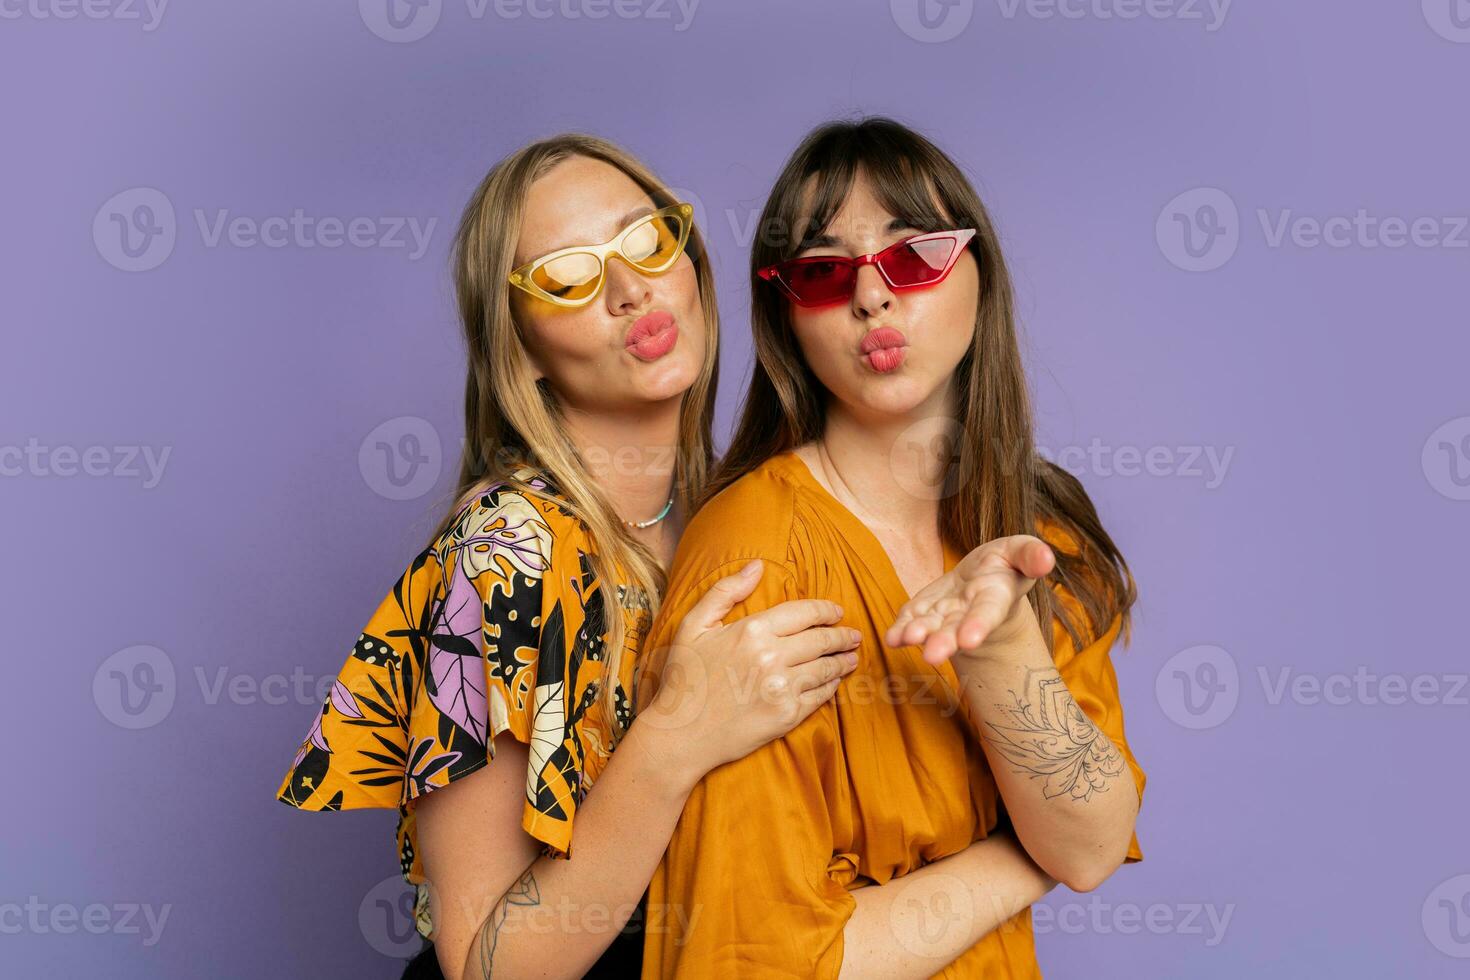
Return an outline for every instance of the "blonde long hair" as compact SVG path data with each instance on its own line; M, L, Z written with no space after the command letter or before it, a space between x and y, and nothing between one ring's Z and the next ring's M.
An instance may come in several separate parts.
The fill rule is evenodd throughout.
M577 451L554 393L536 374L511 308L508 283L529 186L556 164L574 155L600 160L622 171L649 195L657 209L677 201L668 189L649 169L623 148L596 136L571 132L535 142L505 157L488 172L465 208L452 249L452 272L468 358L464 405L465 443L453 502L434 534L435 541L450 527L457 512L488 486L502 481L522 493L547 497L515 473L522 465L542 469L565 499L555 501L583 523L593 544L587 557L600 588L607 629L605 679L600 693L615 743L624 733L614 698L630 627L620 599L620 584L645 604L649 618L655 613L667 582L662 567L650 550L630 534ZM674 461L674 492L682 513L690 514L708 479L713 457L711 429L718 373L718 316L713 277L698 227L693 228L686 247L694 266L704 317L705 358L695 382L682 399Z

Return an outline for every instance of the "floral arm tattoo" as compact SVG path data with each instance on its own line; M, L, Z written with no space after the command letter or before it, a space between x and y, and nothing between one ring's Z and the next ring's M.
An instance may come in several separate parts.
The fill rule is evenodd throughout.
M1124 759L1116 746L1082 711L1054 667L1041 671L1028 671L1024 692L1011 691L1013 705L996 704L1010 723L1003 725L986 720L992 745L1021 772L1042 780L1044 796L1048 799L1065 795L1086 802L1094 791L1105 792L1111 779L1124 772Z
M498 943L499 933L507 918L509 906L536 906L540 904L539 890L531 868L527 870L492 911L490 919L481 927L479 939L480 955L480 971L484 980L491 980L493 968L493 956Z

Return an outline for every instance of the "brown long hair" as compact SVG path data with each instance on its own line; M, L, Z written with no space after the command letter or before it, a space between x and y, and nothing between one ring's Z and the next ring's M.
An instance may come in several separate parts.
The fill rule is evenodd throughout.
M631 536L576 449L553 391L536 373L511 310L508 283L528 189L534 181L564 159L577 155L605 162L625 173L649 195L656 209L677 202L667 187L643 164L621 147L595 136L571 132L535 142L505 157L487 173L465 208L452 249L452 272L469 363L464 399L465 442L456 489L447 513L434 533L434 541L449 529L457 512L489 485L503 481L524 494L546 496L515 473L523 465L543 470L564 499L556 500L585 525L594 546L587 558L600 585L606 619L608 660L601 697L616 741L623 733L614 701L617 677L629 635L619 593L626 587L651 618L656 611L666 584L662 565L645 545ZM674 462L674 490L683 513L690 514L708 479L713 457L711 430L718 372L718 315L713 276L697 225L685 245L695 268L704 317L705 358L695 383L683 396Z
M924 136L887 117L825 123L808 135L785 164L764 206L751 256L751 320L757 359L736 433L706 489L705 500L772 457L822 436L827 392L803 358L792 331L787 301L755 271L795 255L834 218L861 170L887 210L924 232L971 226L978 229L970 244L979 265L980 288L971 346L955 368L957 463L940 503L940 534L962 554L1001 535L1036 534L1046 523L1058 562L1050 576L1079 602L1086 621L1081 622L1045 588L1033 588L1029 595L1039 623L1048 624L1055 612L1077 650L1122 618L1122 636L1128 640L1137 586L1079 480L1035 452L1031 405L1017 341L1012 285L993 224L981 200L957 165ZM1050 647L1051 629L1042 629Z

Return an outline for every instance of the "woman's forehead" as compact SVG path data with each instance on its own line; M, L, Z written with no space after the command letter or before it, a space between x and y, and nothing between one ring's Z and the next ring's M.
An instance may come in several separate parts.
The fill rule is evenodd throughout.
M517 265L546 253L573 246L600 244L611 239L635 218L654 209L650 195L624 172L604 162L575 157L561 162L531 184L523 212L519 238L515 252Z

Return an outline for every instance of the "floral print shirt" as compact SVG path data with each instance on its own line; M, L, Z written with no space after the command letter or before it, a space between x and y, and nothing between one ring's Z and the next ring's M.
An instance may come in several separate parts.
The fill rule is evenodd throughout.
M588 562L589 536L547 477L524 469L515 474L537 492L520 492L502 481L485 488L461 509L445 532L414 558L366 623L276 793L281 802L305 810L398 808L397 847L402 875L417 888L416 929L428 939L432 932L424 873L417 853L413 801L490 763L495 736L505 732L530 747L522 826L552 856L569 858L574 812L611 754L612 728L601 695L606 658L603 595ZM628 633L614 695L619 723L630 725L636 652L648 624L647 601L619 585Z

